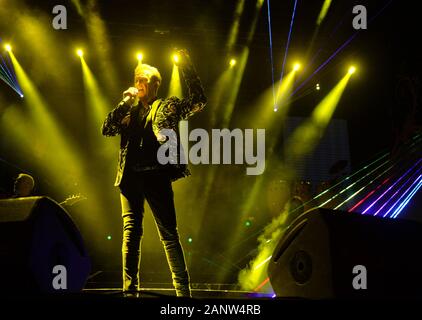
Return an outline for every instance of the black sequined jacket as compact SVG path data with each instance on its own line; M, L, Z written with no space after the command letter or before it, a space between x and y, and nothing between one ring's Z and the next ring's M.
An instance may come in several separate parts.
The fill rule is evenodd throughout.
M207 100L201 82L189 57L187 55L184 64L179 65L179 69L187 87L188 91L188 97L181 99L176 97L172 97L165 99L158 99L152 103L151 111L152 115L148 117L152 123L152 128L154 133L157 138L161 129L173 129L177 134L179 121L185 120L200 111L205 107ZM120 135L121 137L118 164L115 186L119 186L125 173L125 166L127 158L129 142L133 134L130 125L123 124L122 120L129 115L132 117L138 117L143 108L139 106L130 107L128 104L120 103L117 107L112 110L107 116L102 126L102 134L105 136L113 136ZM186 164L173 164L170 177L172 181L190 175Z

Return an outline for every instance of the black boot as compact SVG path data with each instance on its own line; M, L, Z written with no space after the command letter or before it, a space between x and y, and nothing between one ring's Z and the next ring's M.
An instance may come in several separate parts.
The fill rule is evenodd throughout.
M176 295L179 297L191 297L190 282L189 275L187 270L183 252L179 239L175 240L163 241L164 246L168 263L172 274L173 284L176 291Z
M123 286L123 290L124 292L128 291L135 292L139 290L139 278L140 256L140 252L141 240L142 236L138 232L134 232L131 230L125 230L124 233L122 248Z

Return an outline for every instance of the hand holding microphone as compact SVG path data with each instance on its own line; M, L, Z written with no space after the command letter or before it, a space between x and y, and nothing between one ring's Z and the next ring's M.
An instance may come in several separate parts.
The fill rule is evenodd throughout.
M136 100L136 98L139 90L134 87L130 87L125 91L123 93L123 99L119 104L119 106L129 105L131 108ZM130 120L130 113L127 113L125 117L121 120L121 125L128 126L129 126Z
M135 101L136 98L139 90L134 87L130 87L130 88L123 92L123 98L122 103L131 105L132 106Z

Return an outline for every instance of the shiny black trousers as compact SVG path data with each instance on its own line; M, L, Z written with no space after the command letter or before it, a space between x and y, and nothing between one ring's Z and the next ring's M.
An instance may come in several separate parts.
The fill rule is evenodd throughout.
M139 290L140 281L139 272L141 253L141 243L143 232L143 227L144 203L146 199L152 211L167 258L177 296L191 296L190 287L190 282L182 247L180 243L178 234L172 186L169 177L163 172L157 171L134 172L124 178L120 186L120 194L122 210L123 226L122 260L123 274L123 291L132 291Z

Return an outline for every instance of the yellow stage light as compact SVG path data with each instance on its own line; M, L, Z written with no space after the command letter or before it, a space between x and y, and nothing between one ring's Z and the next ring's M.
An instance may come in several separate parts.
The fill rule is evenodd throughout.
M83 51L80 49L79 48L76 52L79 57L82 57L83 55Z
M174 64L173 67L172 74L170 82L169 89L168 97L176 96L176 97L180 98L184 97L182 95L182 87L180 79L179 68L178 66Z
M174 54L173 57L173 61L176 63L178 63L180 59L179 55L178 54Z
M9 44L7 44L3 47L5 47L6 51L10 52L12 49L11 45Z
M356 69L356 67L355 66L351 66L348 71L349 74L351 74L355 73Z
M230 67L234 67L235 66L237 62L236 59L231 59L229 65L230 63Z
M140 62L142 62L143 58L143 54L139 52L138 52L136 57L138 58L136 59Z
M298 71L300 69L301 65L299 63L295 63L294 66L293 70L296 71Z

